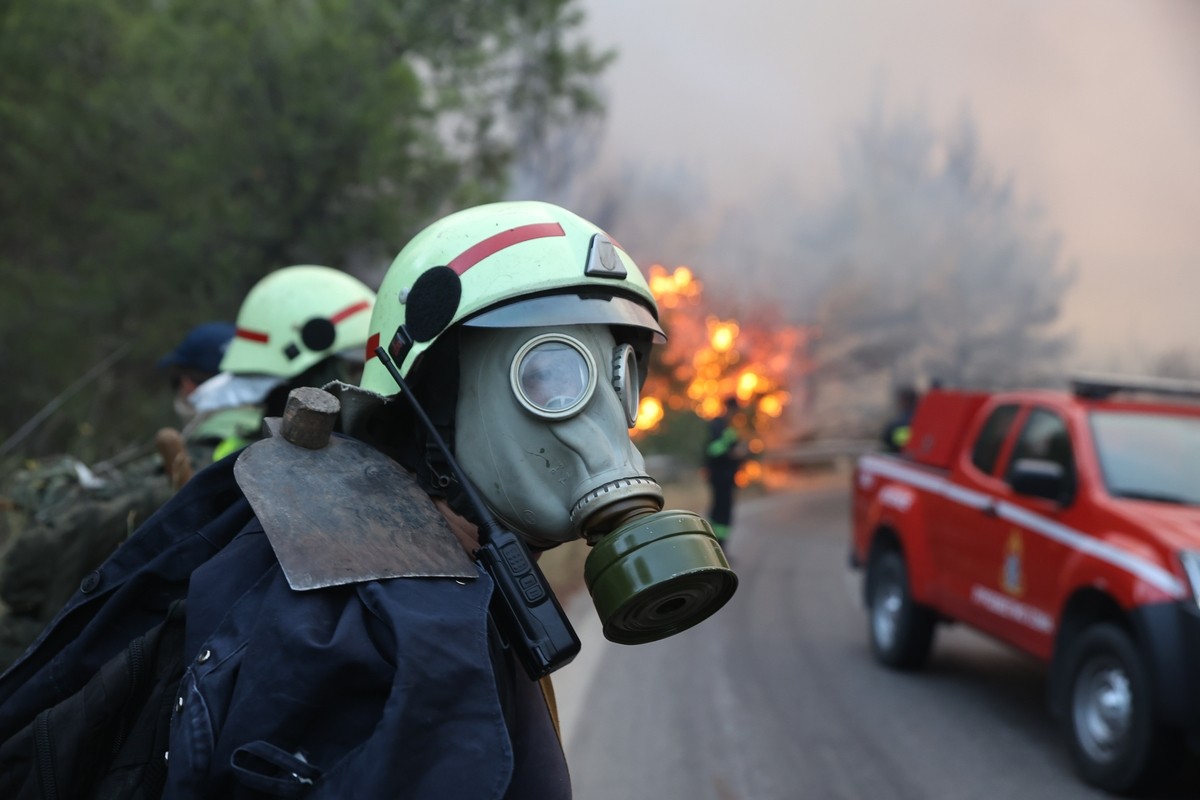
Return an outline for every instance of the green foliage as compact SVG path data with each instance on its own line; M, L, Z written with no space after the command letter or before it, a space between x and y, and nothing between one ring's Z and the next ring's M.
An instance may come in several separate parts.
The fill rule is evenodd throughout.
M152 407L170 409L151 366L191 325L208 318L232 319L246 290L270 270L298 262L362 268L383 265L417 229L442 212L502 196L516 152L534 150L549 131L600 111L591 83L610 58L572 40L581 19L574 0L369 2L354 0L9 0L0 11L0 248L0 373L11 378L0 401L0 442L86 368L126 341L134 347L110 378L88 388L30 441L32 452L77 446L78 424L91 423L98 455L133 436L146 436Z

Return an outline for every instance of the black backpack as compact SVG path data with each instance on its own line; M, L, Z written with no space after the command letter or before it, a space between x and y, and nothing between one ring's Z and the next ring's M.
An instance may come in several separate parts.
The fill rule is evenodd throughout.
M39 715L0 747L0 796L10 800L74 800L78 798L125 798L143 800L160 797L165 783L170 720L184 668L185 601L173 602L163 622L130 642L128 647L104 665L80 690Z

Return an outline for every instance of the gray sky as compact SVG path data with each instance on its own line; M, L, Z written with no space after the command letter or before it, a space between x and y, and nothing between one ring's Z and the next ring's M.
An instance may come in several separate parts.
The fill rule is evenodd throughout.
M1011 175L1021 198L1043 206L1047 226L1062 232L1064 260L1078 265L1078 277L1064 310L1064 324L1078 332L1081 367L1136 367L1138 360L1166 349L1185 347L1200 354L1200 2L1193 0L812 0L717 2L700 0L585 0L590 35L598 45L615 47L621 54L606 76L609 112L601 158L604 162L678 164L703 177L713 204L756 203L777 180L792 183L804 196L817 197L837 179L838 148L879 97L890 110L918 109L946 127L967 110L974 116L985 156L1000 173Z

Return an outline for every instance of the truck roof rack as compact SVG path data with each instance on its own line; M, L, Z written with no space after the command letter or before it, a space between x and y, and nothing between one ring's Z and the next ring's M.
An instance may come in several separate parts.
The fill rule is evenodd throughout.
M1078 373L1071 376L1070 382L1072 392L1079 397L1089 399L1106 399L1118 393L1133 393L1162 395L1200 400L1200 381L1193 381L1177 379L1096 373Z

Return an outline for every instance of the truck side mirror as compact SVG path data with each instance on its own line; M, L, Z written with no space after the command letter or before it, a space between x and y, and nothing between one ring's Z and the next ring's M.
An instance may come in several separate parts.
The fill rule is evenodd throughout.
M1013 465L1009 475L1009 482L1015 492L1063 503L1067 495L1067 477L1064 467L1058 462L1040 459L1018 459Z

